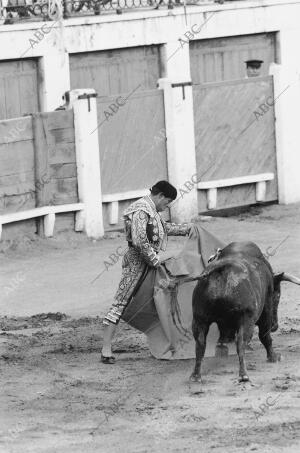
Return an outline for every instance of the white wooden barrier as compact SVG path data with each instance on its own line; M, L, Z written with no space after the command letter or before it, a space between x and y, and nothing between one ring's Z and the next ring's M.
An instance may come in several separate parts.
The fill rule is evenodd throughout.
M44 233L46 237L52 237L53 235L55 223L55 214L59 213L72 212L76 212L75 231L83 231L84 227L84 203L76 203L74 204L69 204L53 206L45 206L23 211L12 213L5 214L0 216L0 239L1 241L2 229L2 225L10 223L39 217L43 217L44 225Z
M256 183L256 201L261 202L265 200L266 192L266 182L274 179L274 173L262 173L264 174L251 175L212 181L202 182L198 183L197 188L200 190L207 190L207 205L208 209L215 209L217 206L217 188L224 187L230 187L230 186ZM126 192L102 195L102 203L109 203L109 223L112 225L118 224L119 218L119 201L137 199L149 194L149 190L137 190Z
M69 204L54 206L46 206L30 209L31 210L22 211L0 215L0 239L1 241L2 229L2 225L19 221L40 217L44 217L43 221L44 223L44 233L45 237L52 237L54 232L55 222L55 213L76 212L75 231L84 231L85 219L84 203L76 203L74 204ZM149 194L149 189L145 190L139 190L120 193L108 194L102 196L102 202L99 202L99 209L102 208L102 203L108 203L110 207L109 223L112 225L118 224L119 218L119 201L137 199Z
M44 217L44 234L47 238L53 236L56 213L76 212L75 231L85 231L88 237L97 238L102 237L104 233L102 210L102 203L98 204L102 197L101 190L101 180L99 154L99 148L97 128L97 121L96 94L94 89L78 89L70 92L70 106L74 111L75 141L79 203L54 206L45 206L18 212L0 215L0 240L2 232L2 225L10 223L38 217ZM116 212L116 206L114 206L114 212Z
M44 233L46 237L53 237L55 222L55 213L76 212L75 231L85 231L85 216L84 203L70 204L54 206L45 206L24 211L0 215L0 241L2 232L2 225L10 223L38 217L44 217ZM253 175L212 181L200 182L197 186L198 190L207 190L207 209L215 209L217 206L217 188L256 183L256 201L261 202L265 200L267 182L274 179L274 173L265 173L263 174ZM149 194L149 189L145 190L139 190L110 194L102 195L102 201L98 203L99 210L102 209L102 203L109 203L109 222L112 226L118 224L119 218L119 202L125 200L130 200L137 199Z
M109 224L113 225L117 224L119 219L119 201L137 199L149 194L149 190L134 190L136 191L131 191L120 193L102 195L102 203L109 203Z
M207 190L207 209L213 209L217 208L217 188L228 187L238 185L250 184L255 183L256 185L256 201L259 202L265 201L266 191L266 182L274 179L274 173L262 173L264 174L251 175L212 181L199 182L197 186L198 190Z
M70 91L70 105L73 109L74 113L75 139L77 175L79 201L83 202L85 209L84 230L88 237L97 238L103 237L104 233L102 206L98 202L102 199L100 162L99 149L97 116L96 93L94 89L78 89Z

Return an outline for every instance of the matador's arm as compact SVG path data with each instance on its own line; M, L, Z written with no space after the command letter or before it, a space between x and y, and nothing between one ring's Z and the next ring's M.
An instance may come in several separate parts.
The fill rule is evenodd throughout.
M164 222L165 228L168 236L184 236L189 234L192 227L192 224L188 223L178 224L166 222Z

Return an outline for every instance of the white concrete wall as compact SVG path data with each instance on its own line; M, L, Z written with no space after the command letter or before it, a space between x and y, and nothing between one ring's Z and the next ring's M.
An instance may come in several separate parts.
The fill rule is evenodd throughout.
M281 60L281 64L275 65L271 68L271 72L274 78L274 104L276 120L275 124L279 196L279 202L284 204L296 202L300 201L300 26L296 29L284 30L280 32Z
M159 80L159 85L164 91L165 119L166 123L168 175L170 182L179 189L177 200L171 207L171 216L173 221L178 222L184 222L188 221L197 214L198 209L197 196L197 183L191 182L192 178L197 181L195 176L197 171L196 166L195 141L194 128L193 101L192 86L172 86L172 84L182 83L190 83L191 79L189 59L189 46L185 45L178 51L178 42L170 41L164 45L163 57L165 70L168 77Z
M279 198L282 203L300 202L300 179L298 175L300 167L300 129L299 125L300 113L300 0L259 0L232 2L222 5L214 4L199 6L188 6L186 18L182 7L171 10L134 11L121 15L105 15L73 18L57 24L50 22L27 23L0 26L0 60L34 57L39 58L40 77L40 98L42 109L48 111L58 107L62 102L61 97L70 87L69 54L75 53L154 44L165 44L166 77L172 82L185 82L189 77L188 46L181 49L179 38L186 39L185 33L191 30L200 30L194 37L188 35L190 39L202 39L269 32L280 32L279 37L281 52L281 66L275 69L275 98L286 85L291 84L289 88L275 104L279 183ZM180 147L185 141L182 136L184 129L188 123L190 135L192 118L191 88L187 86L186 90L188 101L184 106L181 102L179 94L180 88L174 90L173 100L178 109L173 115L173 123L179 126L181 131L175 138L174 151L176 165L180 165ZM179 48L176 56L167 62L166 57L175 47ZM192 195L189 201L185 199L185 205L190 204L187 210L193 210L195 201ZM183 172L184 177L193 170L194 162L192 158L190 168L186 167ZM181 169L172 168L173 174L179 179ZM189 154L193 147L193 137L189 137Z

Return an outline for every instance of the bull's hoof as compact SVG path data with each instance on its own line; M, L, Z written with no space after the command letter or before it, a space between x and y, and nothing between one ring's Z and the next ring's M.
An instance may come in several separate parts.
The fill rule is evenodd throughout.
M271 363L275 363L279 361L281 361L281 354L279 353L274 353L268 357L267 360L267 361Z
M202 383L201 375L197 374L194 374L194 373L190 376L189 381L192 382Z
M244 382L249 382L250 380L248 376L246 375L241 375L243 376L239 376L239 383Z

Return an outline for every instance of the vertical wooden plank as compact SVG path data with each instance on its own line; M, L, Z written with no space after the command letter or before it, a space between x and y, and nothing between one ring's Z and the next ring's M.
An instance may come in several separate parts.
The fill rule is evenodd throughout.
M11 74L9 78L8 76L5 81L6 99L6 106L7 104L6 113L7 118L21 117L20 102L19 81L19 77L15 74Z
M45 189L44 181L49 179L50 174L49 169L49 152L48 148L46 135L44 127L43 114L32 114L33 124L33 133L34 147L35 169L35 179L36 201L36 207L44 206L44 205L48 204L47 195Z
M204 54L200 54L199 52L198 57L199 66L198 69L198 76L201 77L201 80L205 81L205 67Z
M37 91L37 78L35 72L31 73L27 73L20 76L19 81L20 104L20 110L21 114L36 112L39 110L38 97L32 94Z
M118 93L120 88L119 87L119 65L117 61L114 61L107 69L109 76L109 89L111 93Z
M222 81L223 79L223 70L222 53L218 52L217 51L214 55L214 59L215 75L217 81Z
M98 73L96 78L95 87L99 85L99 79L101 82L101 86L102 87L97 90L96 91L100 94L98 95L102 96L108 93L111 93L109 72L107 71L105 66L102 66L98 68ZM97 68L95 68L93 72L97 72Z
M43 114L32 114L33 133L34 149L35 171L35 183L36 203L36 207L44 206L44 205L48 204L46 199L45 186L43 183L46 174L47 180L49 177L49 162L48 149L45 131L43 121ZM44 224L43 219L37 219L37 231L39 235L43 235L44 231Z
M0 119L2 119L6 118L6 97L5 82L5 78L0 76Z
M249 55L249 51L246 49L244 49L244 50L240 52L240 62L241 67L240 72L240 78L245 78L246 76L246 66L245 61L246 61L252 58Z
M147 87L150 88L152 87L155 88L157 81L158 77L162 77L161 76L159 61L159 47L157 46L146 46L148 47L144 47L145 51L145 57L144 61L145 67L145 76L150 76L148 79L148 84L145 80L145 83L147 83Z
M232 53L229 49L228 51L224 51L224 63L225 61L224 68L224 80L228 80L231 78L233 78L232 63Z
M212 53L206 53L204 57L204 62L205 78L205 82L209 82L213 78L215 77L214 56L214 54Z
M27 60L18 60L0 61L0 120L5 119L18 117L27 114L38 111L39 107L37 79L37 62L31 58Z

